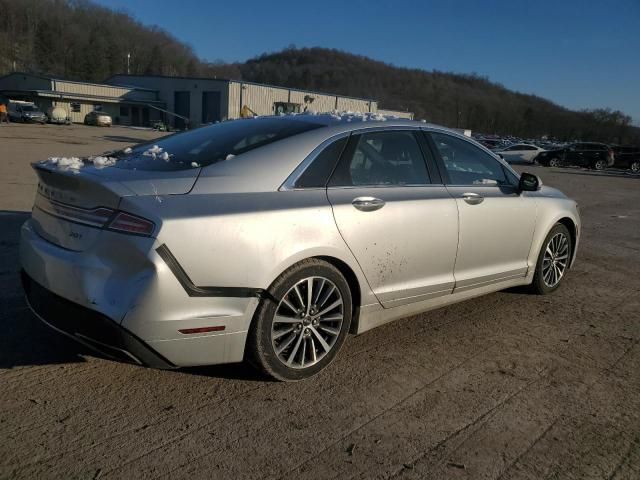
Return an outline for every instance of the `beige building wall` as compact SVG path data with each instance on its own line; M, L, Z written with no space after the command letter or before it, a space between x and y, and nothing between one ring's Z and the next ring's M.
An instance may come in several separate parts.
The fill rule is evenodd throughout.
M275 114L274 107L275 102L289 102L289 91L288 89L250 84L242 84L242 106L246 105L256 114L261 116L266 115L271 115Z
M130 87L111 86L111 85L71 82L53 79L52 82L52 90L64 93L103 98L108 98L116 100L126 100L147 101L152 102L156 100L156 92L148 90L141 90Z
M304 111L306 105L308 110L312 110L316 112L328 112L333 111L336 107L336 96L304 91L295 90L291 90L291 103L296 103L301 104L301 111ZM305 104L304 99L306 95L313 98L313 102Z
M377 102L369 100L360 99L344 97L338 97L337 110L342 111L348 111L365 113L370 112L375 112L377 109Z
M240 99L241 85L239 82L229 82L228 97L227 114L222 116L227 119L235 119L240 117L240 111L241 107L240 105L241 97Z

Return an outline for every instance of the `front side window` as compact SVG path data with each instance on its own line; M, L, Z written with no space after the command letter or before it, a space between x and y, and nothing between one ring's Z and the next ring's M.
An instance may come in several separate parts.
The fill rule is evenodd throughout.
M431 133L433 139L443 161L445 169L449 177L449 183L453 185L510 185L502 165L494 158L469 142L447 134Z
M377 131L353 136L348 148L330 182L330 186L383 186L424 185L430 183L425 161L414 133L410 131Z

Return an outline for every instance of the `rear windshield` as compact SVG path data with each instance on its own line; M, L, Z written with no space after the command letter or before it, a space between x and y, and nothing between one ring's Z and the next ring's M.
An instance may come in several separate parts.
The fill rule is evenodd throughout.
M323 125L304 121L277 117L275 118L265 118L234 120L208 126L162 138L152 142L134 147L131 151L121 155L115 166L121 168L143 170L180 170L207 166L277 141L321 127Z

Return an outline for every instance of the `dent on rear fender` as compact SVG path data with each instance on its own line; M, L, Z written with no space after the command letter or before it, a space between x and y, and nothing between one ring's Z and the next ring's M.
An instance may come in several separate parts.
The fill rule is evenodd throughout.
M359 281L363 301L368 301L367 296L370 290L359 267L338 231L324 190L305 192L269 192L262 194L205 195L166 197L162 204L153 206L156 213L163 216L157 236L157 242L166 244L194 284L221 287L268 288L281 273L294 264L307 258L321 256L334 257L351 267ZM300 206L292 209L291 204Z

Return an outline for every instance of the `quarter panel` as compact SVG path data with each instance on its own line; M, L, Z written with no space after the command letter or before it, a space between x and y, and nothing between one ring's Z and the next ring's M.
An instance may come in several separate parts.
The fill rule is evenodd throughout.
M336 227L325 190L296 190L255 193L195 194L164 197L161 203L150 197L132 197L123 199L122 209L150 217L159 224L158 242L166 244L196 286L266 288L288 267L301 260L314 256L328 256L337 258L350 266L358 278L363 304L376 302L358 265L346 246Z

